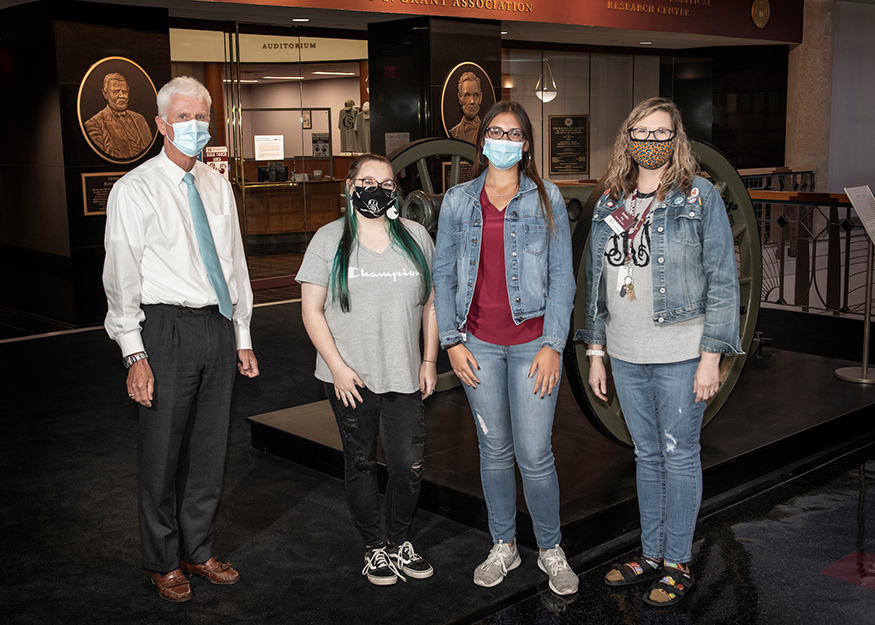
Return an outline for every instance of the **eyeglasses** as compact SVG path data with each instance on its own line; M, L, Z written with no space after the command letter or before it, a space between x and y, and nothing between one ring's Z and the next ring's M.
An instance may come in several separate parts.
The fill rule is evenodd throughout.
M397 186L395 181L391 180L387 180L380 182L373 178L356 179L357 186L361 186L367 191L372 191L379 187L386 191L393 192L395 191Z
M650 130L646 128L633 128L629 130L629 135L632 140L641 141L650 140L652 136L657 141L668 141L675 135L675 131L665 128Z
M523 142L526 138L525 132L517 128L506 131L499 127L494 126L486 129L486 137L495 140L500 140L506 136L510 141L517 142Z

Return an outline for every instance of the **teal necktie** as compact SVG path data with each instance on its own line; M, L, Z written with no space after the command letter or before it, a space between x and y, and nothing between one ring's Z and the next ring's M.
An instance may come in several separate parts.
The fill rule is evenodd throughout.
M195 184L195 177L190 172L185 174L184 180L187 185L188 196L195 230L202 259L206 267L209 280L217 297L219 309L222 315L231 320L233 312L233 308L227 284L223 274L203 204Z

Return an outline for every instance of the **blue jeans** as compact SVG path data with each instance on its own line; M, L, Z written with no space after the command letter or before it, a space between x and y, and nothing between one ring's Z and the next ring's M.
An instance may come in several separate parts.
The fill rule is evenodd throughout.
M700 432L706 402L696 404L693 390L694 376L699 363L699 358L675 363L642 365L625 362L614 358L611 362L614 382L627 426L634 442L637 467L636 476L642 537L643 556L678 563L688 563L692 558L691 551L694 531L702 496L702 474L700 456Z
M469 333L466 344L481 368L475 373L481 382L476 388L464 387L474 416L479 441L481 480L488 512L490 532L494 542L515 540L516 494L515 459L519 466L527 507L533 519L538 545L544 549L551 549L560 543L559 490L551 443L552 427L558 389L541 399L539 395L533 394L535 379L528 377L529 369L535 356L541 348L541 339L519 345L504 346L482 342Z

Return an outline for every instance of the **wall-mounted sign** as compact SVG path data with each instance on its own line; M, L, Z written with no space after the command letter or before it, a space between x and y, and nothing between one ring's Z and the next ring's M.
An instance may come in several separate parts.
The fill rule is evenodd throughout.
M397 149L410 143L410 132L398 132L396 133L385 133L385 150L387 155L389 155Z
M494 104L495 98L492 82L486 72L477 64L470 62L464 62L451 69L444 82L441 99L441 110L444 129L449 137L475 143L480 126L481 114Z
M227 180L229 180L229 167L228 146L207 146L205 149L204 162L209 166L215 170Z
M80 83L77 106L80 128L87 143L104 160L117 164L126 164L134 162L143 156L152 146L157 135L157 127L154 121L157 114L156 89L150 77L138 64L124 57L105 57L91 66Z
M721 0L495 0L332 0L330 9L401 15L405 17L426 15L444 17L590 26L662 32L692 33L728 37L741 37L795 43L802 43L803 0L770 0L772 14L782 18L773 20L764 28L758 28L751 22L749 3ZM295 7L326 8L326 0L235 0L239 4L252 4ZM215 2L227 2L227 0L203 0Z
M550 134L549 140L550 174L584 174L588 172L588 115L562 115L558 116L549 116Z
M105 215L107 206L108 196L115 182L128 172L116 172L86 173L81 175L82 179L83 196L84 214L88 216L93 215Z
M313 157L328 158L330 149L329 145L330 139L329 133L312 133L312 153Z
M284 154L283 135L254 135L255 159L257 161L284 160Z

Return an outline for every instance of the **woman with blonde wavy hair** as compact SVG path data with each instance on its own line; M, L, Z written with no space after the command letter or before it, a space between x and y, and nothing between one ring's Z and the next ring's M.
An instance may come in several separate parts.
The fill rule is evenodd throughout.
M642 536L642 554L628 562L614 564L604 579L612 587L653 581L643 601L660 607L678 603L695 581L690 568L693 534L701 500L700 430L706 403L718 390L720 353L742 353L739 338L739 293L733 237L720 191L700 175L676 105L665 98L652 98L639 103L619 130L605 181L606 190L595 206L587 255L585 327L574 337L587 343L590 368L589 383L595 395L606 402L608 388L605 361L609 356L616 393L635 447L637 485Z

